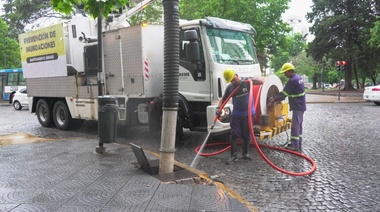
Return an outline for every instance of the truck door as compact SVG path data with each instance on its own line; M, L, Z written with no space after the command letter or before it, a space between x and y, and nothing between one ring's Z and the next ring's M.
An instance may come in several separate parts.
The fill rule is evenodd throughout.
M113 31L109 31L104 34L103 41L103 50L104 58L103 62L104 66L105 86L104 84L105 95L122 95L124 90L123 79L123 75L121 51L121 40L119 34L119 30L115 30Z

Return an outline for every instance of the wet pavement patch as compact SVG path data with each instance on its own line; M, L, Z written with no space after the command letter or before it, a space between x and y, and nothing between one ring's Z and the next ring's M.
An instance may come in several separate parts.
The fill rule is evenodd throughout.
M41 142L43 142L56 140L57 139L44 138L40 138L29 134L23 133L13 133L15 134L1 135L0 136L0 146L4 145L23 144Z

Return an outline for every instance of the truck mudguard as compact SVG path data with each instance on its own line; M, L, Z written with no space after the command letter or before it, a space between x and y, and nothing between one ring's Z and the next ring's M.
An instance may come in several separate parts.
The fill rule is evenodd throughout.
M149 126L151 131L160 130L161 123L157 123L161 120L162 112L163 112L162 108L163 100L163 96L162 94L152 100L150 105L149 106L149 117L150 121L149 122ZM191 113L191 109L186 99L183 95L179 94L179 100L178 98L179 103L178 108L179 113L178 114L178 118L186 125L185 121L185 117L190 117Z

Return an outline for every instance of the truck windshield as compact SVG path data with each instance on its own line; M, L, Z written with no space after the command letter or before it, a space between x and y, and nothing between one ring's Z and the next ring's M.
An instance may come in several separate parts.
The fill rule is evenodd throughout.
M214 61L221 64L234 64L243 65L254 64L258 63L254 45L253 39L250 34L242 32L220 29L207 29L207 33L211 46L211 51Z

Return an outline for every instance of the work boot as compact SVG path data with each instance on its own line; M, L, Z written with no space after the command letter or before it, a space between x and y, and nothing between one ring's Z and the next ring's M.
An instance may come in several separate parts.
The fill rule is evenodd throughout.
M299 146L298 141L295 141L291 140L291 143L286 146L285 148L293 151L298 151L299 150Z
M285 146L285 150L286 149L294 151L298 151L298 148L295 147L291 144L287 144L289 145Z
M242 158L246 160L252 160L252 157L247 153L248 154L243 154L243 157Z
M250 144L250 140L243 140L242 147L243 159L245 155L248 155L248 149Z
M238 161L238 158L236 157L232 157L226 161L226 165L229 165Z

